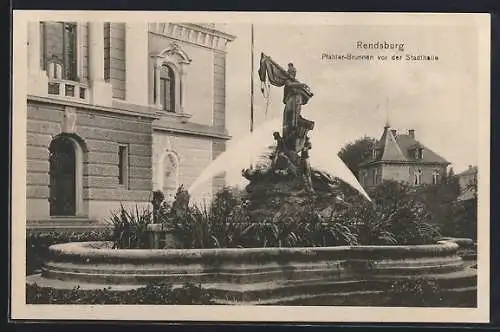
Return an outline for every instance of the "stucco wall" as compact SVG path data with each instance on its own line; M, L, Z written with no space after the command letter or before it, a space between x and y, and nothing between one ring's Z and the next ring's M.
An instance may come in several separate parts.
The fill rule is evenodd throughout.
M384 165L382 168L382 178L385 180L391 180L399 182L409 182L411 181L410 174L410 169L408 165Z
M164 171L161 165L162 160L167 152L173 152L178 158L178 185L184 185L185 189L189 189L190 185L196 180L203 170L208 166L212 159L212 141L206 138L194 136L167 133L158 131L155 131L153 137L153 181L155 189L161 189L164 178ZM200 197L210 197L212 184L208 181L201 185L195 196Z

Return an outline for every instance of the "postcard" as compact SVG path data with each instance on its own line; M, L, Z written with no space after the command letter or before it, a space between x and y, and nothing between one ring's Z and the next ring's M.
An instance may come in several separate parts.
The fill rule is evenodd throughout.
M485 14L366 13L170 12L15 11L13 50L13 169L11 237L11 318L37 320L87 320L273 322L489 322L490 17Z

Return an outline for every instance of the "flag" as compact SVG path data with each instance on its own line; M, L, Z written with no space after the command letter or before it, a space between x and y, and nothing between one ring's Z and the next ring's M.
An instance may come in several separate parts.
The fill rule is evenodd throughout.
M285 70L271 59L271 58L263 53L261 53L260 66L258 71L261 82L266 82L266 77L270 84L279 87L285 86L286 81L293 80Z

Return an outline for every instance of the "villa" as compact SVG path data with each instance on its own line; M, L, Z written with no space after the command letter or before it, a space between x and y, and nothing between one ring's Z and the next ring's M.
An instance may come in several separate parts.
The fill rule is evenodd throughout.
M396 129L391 129L388 122L384 127L383 132L379 141L372 151L372 156L367 160L361 163L359 167L359 177L361 185L365 187L371 187L379 185L385 180L390 180L408 183L412 185L431 184L438 184L447 173L447 168L450 163L427 147L422 144L416 139L415 130L411 129L405 134L398 133Z
M161 190L168 195L173 195L179 185L189 186L209 163L225 150L225 144L230 137L226 128L225 79L227 46L236 38L213 24L154 23L59 22L30 22L28 28L27 141L27 226L31 229L85 228L101 222L121 204L131 207L149 202L153 190ZM209 197L224 184L224 176L220 175L202 186L199 195Z

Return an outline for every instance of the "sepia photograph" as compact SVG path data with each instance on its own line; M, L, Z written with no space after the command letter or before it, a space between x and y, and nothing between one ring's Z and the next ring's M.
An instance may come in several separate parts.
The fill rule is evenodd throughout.
M489 173L490 143L489 74L490 16L479 14L250 13L182 12L98 12L16 11L14 17L12 245L12 316L25 319L85 319L203 321L334 321L487 322L489 318Z

